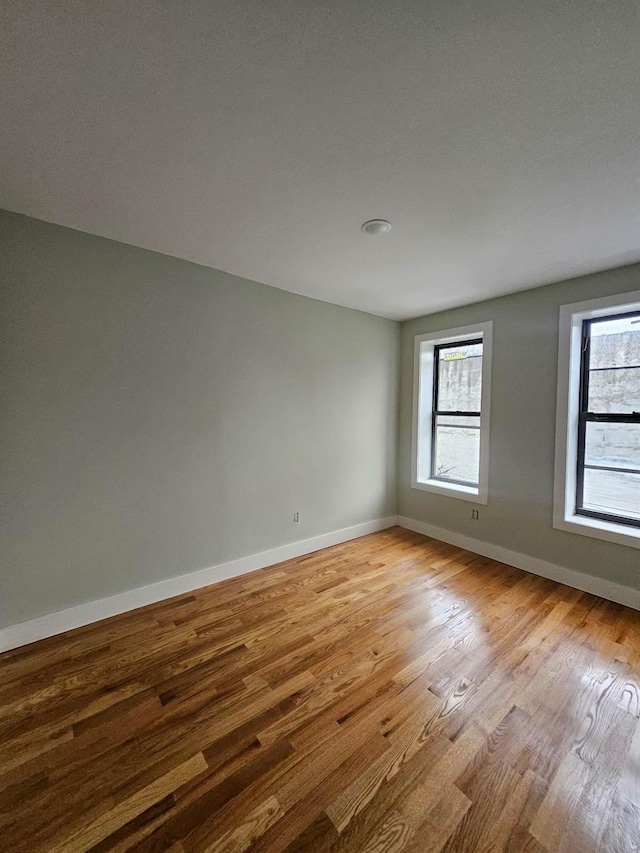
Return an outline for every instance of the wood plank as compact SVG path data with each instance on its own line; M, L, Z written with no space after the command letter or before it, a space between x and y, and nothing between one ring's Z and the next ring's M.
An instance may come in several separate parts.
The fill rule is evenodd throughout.
M101 841L119 827L127 823L186 782L208 769L203 755L200 753L162 776L114 807L94 821L82 827L70 836L54 843L51 849L52 853L81 853Z
M55 851L254 851L261 853L400 851L407 853L548 853L635 850L640 842L640 613L396 527L105 620L0 656L0 823L3 849L36 853Z

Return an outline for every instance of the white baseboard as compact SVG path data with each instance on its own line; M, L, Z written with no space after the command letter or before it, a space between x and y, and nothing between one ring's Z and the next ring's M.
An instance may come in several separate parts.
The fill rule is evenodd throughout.
M595 576L580 572L420 521L401 516L389 516L286 545L101 599L89 602L0 629L0 652L5 651L116 615L218 582L391 527L397 524L405 528L484 556L640 611L640 590L620 585Z
M640 611L640 590L628 587L536 558L532 556L507 549L501 546L479 540L417 520L402 516L398 516L397 522L400 526L450 544L520 569L635 609Z
M230 578L294 558L394 526L397 522L396 516L389 516L286 545L183 575L101 599L92 601L0 629L0 652L8 650L150 604L166 599Z

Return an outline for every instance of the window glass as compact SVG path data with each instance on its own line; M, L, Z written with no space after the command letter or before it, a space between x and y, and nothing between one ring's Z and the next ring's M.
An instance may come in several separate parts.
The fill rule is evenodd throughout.
M483 343L477 340L440 346L436 348L434 387L435 406L432 415L432 477L462 484L477 485L479 480L480 424Z
M590 328L589 388L587 408L590 412L611 413L620 413L640 410L640 317L636 315L611 320L591 321Z
M482 343L462 344L439 348L438 369L438 396L437 407L439 411L461 411L480 412L481 404L482 370Z
M480 417L462 418L458 417L438 416L436 422L434 448L434 468L433 475L438 478L446 479L463 483L478 484L479 475Z
M583 508L601 514L620 516L640 521L640 474L614 472L598 469L592 469L586 468L584 474L584 489Z
M602 467L625 468L637 469L640 474L640 424L597 422L586 423L585 464Z
M598 413L621 413L635 411L640 411L640 386L638 368L620 368L618 369L607 369L590 372L588 405L590 411Z
M585 320L583 324L583 366L579 423L576 512L633 525L640 523L640 313L604 319Z

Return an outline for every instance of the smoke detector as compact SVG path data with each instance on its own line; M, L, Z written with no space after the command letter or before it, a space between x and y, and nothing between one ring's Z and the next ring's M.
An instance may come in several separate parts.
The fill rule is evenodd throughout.
M374 236L386 234L391 230L391 224L389 221L382 219L373 219L365 222L361 227L363 233Z

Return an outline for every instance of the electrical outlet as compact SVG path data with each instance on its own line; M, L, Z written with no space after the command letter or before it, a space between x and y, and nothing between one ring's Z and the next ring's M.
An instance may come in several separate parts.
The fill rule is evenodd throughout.
M299 512L295 512L293 516L293 521L297 523L298 521L299 523L300 519Z
M473 509L472 512L472 519L477 520L479 519L479 510L477 509Z

